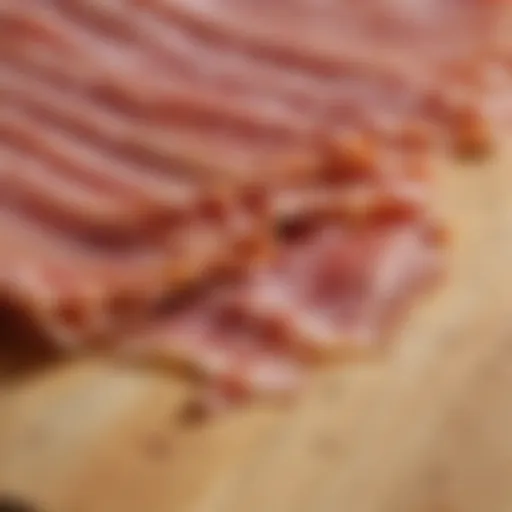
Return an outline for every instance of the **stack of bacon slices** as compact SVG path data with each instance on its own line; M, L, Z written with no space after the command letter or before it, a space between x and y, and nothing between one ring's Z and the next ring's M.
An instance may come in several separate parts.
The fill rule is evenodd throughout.
M319 358L378 342L394 317L440 271L445 230L432 213L430 197L430 158L441 151L477 153L488 150L496 120L506 118L511 77L506 2L470 0L2 0L0 8L0 301L25 315L50 342L64 349L98 349L179 361L198 371L210 384L230 393L286 392L296 386L304 370Z

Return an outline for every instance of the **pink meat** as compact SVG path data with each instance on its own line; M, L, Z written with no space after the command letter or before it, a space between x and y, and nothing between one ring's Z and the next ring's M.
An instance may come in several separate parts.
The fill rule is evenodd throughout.
M451 145L468 152L487 148L494 124L506 109L511 81L509 13L504 3L472 0L371 0L367 1L263 0L31 0L27 5L7 0L0 4L0 301L17 305L55 345L86 349L100 345L118 352L178 360L200 371L212 384L234 394L287 391L295 387L315 356L376 344L412 296L437 274L442 261L441 226L430 219L430 161Z
M159 311L149 323L132 333L118 345L120 350L139 357L157 355L166 359L173 359L194 369L209 380L236 379L236 385L246 393L260 393L269 389L288 391L289 381L285 385L278 377L290 376L290 355L299 368L313 359L377 344L394 315L412 295L439 273L441 265L437 243L433 243L431 228L428 223L406 224L355 233L333 226L317 229L284 246L274 262L261 268L243 282L208 290L174 308ZM262 359L273 361L268 372L261 370Z

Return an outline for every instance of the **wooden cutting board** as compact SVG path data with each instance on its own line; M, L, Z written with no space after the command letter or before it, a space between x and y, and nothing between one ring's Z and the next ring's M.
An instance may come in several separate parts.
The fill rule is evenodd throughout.
M130 368L107 361L41 362L34 364L4 356L0 389L0 511L3 497L15 495L50 512L421 512L510 512L512 508L512 203L512 159L503 154L484 166L462 164L455 168L439 167L439 209L450 218L455 232L447 282L415 310L387 353L370 361L351 362L328 369L318 376L296 404L284 409L264 403L237 410L208 423L185 425L180 414L189 391L181 381L155 370Z

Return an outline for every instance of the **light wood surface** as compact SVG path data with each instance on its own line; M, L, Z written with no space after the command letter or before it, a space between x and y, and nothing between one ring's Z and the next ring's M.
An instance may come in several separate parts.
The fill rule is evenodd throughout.
M231 412L211 422L186 426L179 419L179 412L189 392L183 383L163 373L102 361L49 362L28 366L10 359L3 361L0 391L0 499L7 494L23 497L50 512L501 512L512 511L512 163L503 154L484 166L465 165L439 169L439 208L450 219L455 231L447 282L415 309L395 342L381 358L338 365L317 376L296 405L284 409L264 403Z

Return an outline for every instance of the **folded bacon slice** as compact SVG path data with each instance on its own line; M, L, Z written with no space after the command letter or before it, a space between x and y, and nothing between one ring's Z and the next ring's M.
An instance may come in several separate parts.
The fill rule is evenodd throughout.
M120 350L140 356L158 356L188 365L214 383L225 382L242 393L260 393L269 391L288 391L294 374L289 367L292 360L298 369L313 360L364 348L377 344L399 310L408 304L416 292L438 275L442 266L435 224L425 221L419 224L410 222L351 230L332 224L317 226L284 244L273 262L262 266L244 280L204 290L197 296L155 312L155 317L117 344Z

